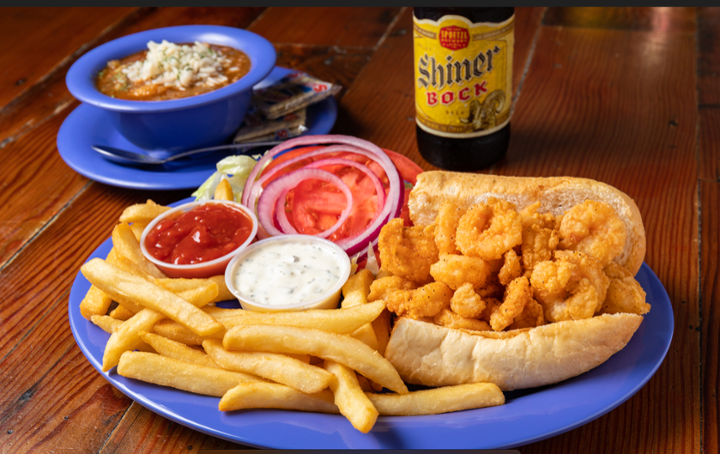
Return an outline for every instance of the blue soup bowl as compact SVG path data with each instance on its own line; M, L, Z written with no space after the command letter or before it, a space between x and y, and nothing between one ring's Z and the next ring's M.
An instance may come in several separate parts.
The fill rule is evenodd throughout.
M116 129L129 141L143 149L176 152L218 144L229 138L239 127L250 105L253 86L265 78L275 66L276 53L272 44L264 38L246 30L224 26L191 25L155 29L128 35L104 44L86 53L71 66L66 77L66 84L71 94L80 101L108 111ZM158 101L132 101L113 98L103 94L96 87L96 76L111 60L120 59L147 48L147 44L151 40L160 43L163 39L177 44L198 41L238 49L245 53L251 61L250 71L238 81L216 90L204 94L178 99Z

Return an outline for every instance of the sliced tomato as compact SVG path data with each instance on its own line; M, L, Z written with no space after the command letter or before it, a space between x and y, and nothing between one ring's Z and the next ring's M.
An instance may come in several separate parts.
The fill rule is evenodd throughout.
M416 183L418 174L423 172L423 169L416 163L405 156L393 151L387 149L383 149L393 162L403 180L414 186Z
M305 180L288 193L285 208L288 220L299 233L314 235L328 229L336 223L347 204L345 196L334 186L318 180ZM344 166L333 165L322 167L341 178L350 189L353 195L353 207L349 218L338 230L328 237L332 242L362 234L371 223L380 209L375 187L370 179L360 170ZM386 191L389 185L386 174L378 164L367 157L350 152L323 154L305 159L283 169L266 182L265 186L280 176L300 168L312 162L332 157L336 157L353 160L364 165L377 175ZM406 157L390 150L383 150L388 154L403 180L415 185L417 176L423 169ZM316 146L308 146L289 151L275 159L264 169L263 174L282 163L322 147ZM407 208L409 190L406 190L403 210L401 214L407 225L411 225Z

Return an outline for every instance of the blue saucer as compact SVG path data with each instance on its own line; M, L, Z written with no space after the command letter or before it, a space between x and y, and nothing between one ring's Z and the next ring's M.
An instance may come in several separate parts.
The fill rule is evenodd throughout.
M91 284L78 272L69 296L69 321L76 342L90 363L114 386L141 405L175 422L213 436L256 447L292 449L506 449L531 443L560 434L585 424L609 412L639 391L658 369L666 355L673 335L674 320L671 302L661 282L647 265L643 264L636 278L647 293L647 302L653 306L626 347L595 369L554 385L505 393L506 405L430 416L379 417L373 429L367 435L355 430L345 417L339 415L273 410L257 410L222 412L218 410L219 398L203 396L122 377L113 369L109 372L100 372L105 345L110 335L82 317L79 305ZM112 247L112 240L108 239L93 252L88 260L96 257L105 258ZM222 303L223 307L239 307L238 302Z
M198 187L214 172L217 161L235 152L230 150L206 154L192 160L192 164L172 162L162 166L139 168L119 165L105 159L91 148L92 145L103 145L145 153L146 151L138 148L121 136L108 119L106 111L81 103L65 120L59 130L57 138L57 147L62 158L68 166L85 177L109 185L133 189L164 190L190 189ZM307 125L309 129L304 135L329 134L337 118L337 103L332 96L323 101L308 108L307 115ZM266 86L289 74L292 70L276 66L266 78L254 88Z

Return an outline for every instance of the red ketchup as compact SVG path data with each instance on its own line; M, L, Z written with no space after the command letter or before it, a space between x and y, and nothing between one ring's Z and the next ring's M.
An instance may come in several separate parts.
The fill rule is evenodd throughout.
M154 257L164 262L178 265L208 262L223 256L236 249L244 243L252 232L253 223L250 217L241 210L232 208L224 204L207 203L196 207L189 211L158 222L145 238L145 246L148 252Z

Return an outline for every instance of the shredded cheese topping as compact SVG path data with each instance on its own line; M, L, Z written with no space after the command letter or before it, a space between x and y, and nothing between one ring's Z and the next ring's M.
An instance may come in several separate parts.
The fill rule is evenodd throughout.
M163 40L161 44L151 41L147 43L148 51L145 60L135 62L122 70L131 82L148 82L184 90L193 86L213 86L227 82L228 78L223 73L223 64L227 65L231 62L221 53L212 49L207 43L195 42L193 46L183 45L182 46ZM238 68L230 68L228 72Z

